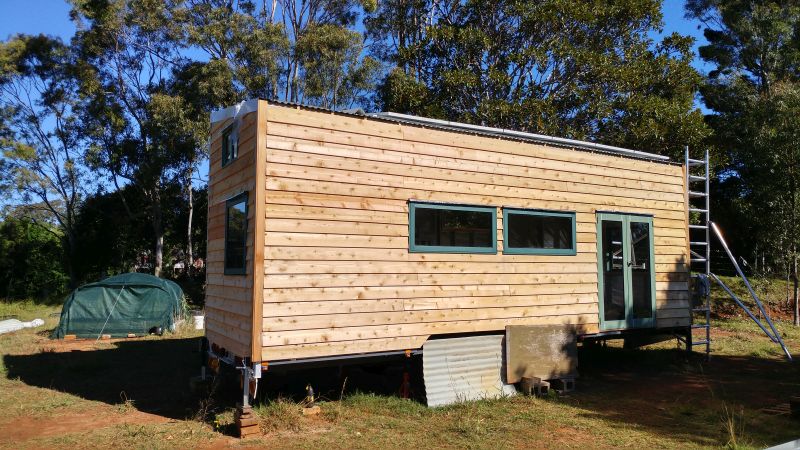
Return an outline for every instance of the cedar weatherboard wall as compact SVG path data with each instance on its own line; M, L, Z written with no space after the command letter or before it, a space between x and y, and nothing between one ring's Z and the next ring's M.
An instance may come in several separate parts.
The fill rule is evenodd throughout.
M432 334L503 330L506 325L575 323L585 332L598 331L596 211L653 214L655 244L657 327L689 326L688 292L687 207L682 166L467 134L260 102L258 114L265 114L265 191L264 228L263 305L252 305L252 310L263 315L259 336L246 335L255 318L246 316L248 306L241 302L243 327L221 326L212 316L225 308L209 309L209 339L225 335L227 329L261 347L263 361L418 348ZM409 253L408 249L408 201L412 199L497 207L498 254ZM502 206L577 212L577 255L570 256L503 254ZM209 275L210 300L222 295L214 285L220 278ZM212 146L210 179L214 182L219 159ZM251 162L241 169L252 172L256 165ZM254 288L249 277L242 288ZM213 252L209 224L209 256Z
M261 289L262 284L255 283L253 275L255 270L263 271L263 253L259 252L254 260L255 226L263 223L263 208L257 207L259 200L263 203L263 188L259 196L256 189L257 143L265 138L258 133L257 111L244 115L239 126L239 153L237 158L223 167L221 163L222 131L234 121L230 119L211 124L212 141L210 146L208 196L208 242L206 260L206 335L209 340L237 356L250 356L253 337L253 291L256 285ZM247 218L246 275L225 275L224 269L225 209L227 200L245 191L248 192ZM262 219L256 221L257 213Z

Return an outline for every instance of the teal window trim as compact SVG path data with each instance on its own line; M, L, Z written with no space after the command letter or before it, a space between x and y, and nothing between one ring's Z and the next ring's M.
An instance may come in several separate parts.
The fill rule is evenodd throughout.
M225 222L224 243L223 252L224 252L223 271L224 275L246 275L247 271L246 268L247 248L248 222L247 218L249 213L248 196L248 192L245 191L227 200L225 210ZM245 206L244 215L244 236L245 234L243 257L241 263L241 267L228 268L228 254L227 250L228 242L229 214L229 209L233 206L243 202Z
M571 211L557 211L517 208L509 208L503 207L503 233L504 245L503 254L510 254L554 255L563 256L573 256L577 254L576 215L576 213ZM526 247L508 247L508 228L508 218L509 214L516 214L547 217L565 217L571 219L571 239L572 247L567 249L528 248Z
M231 124L222 131L222 146L221 150L222 150L221 166L224 167L226 166L238 158L238 138L232 141L232 135L234 124ZM229 158L229 150L228 152L230 146L232 146L236 149L232 151L232 154Z
M409 201L409 252L416 253L472 253L493 254L497 253L497 207L472 206L453 204L448 204L430 203ZM486 247L437 246L421 245L415 245L415 221L417 208L475 212L484 212L491 213L492 219L491 235L492 247Z

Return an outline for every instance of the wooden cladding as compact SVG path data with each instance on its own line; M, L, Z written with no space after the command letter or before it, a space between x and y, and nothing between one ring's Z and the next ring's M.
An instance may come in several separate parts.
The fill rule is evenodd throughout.
M263 249L263 240L257 244L255 229L263 230L264 215L262 206L259 210L257 199L263 200L263 184L257 187L255 166L258 160L256 143L259 139L257 125L258 114L254 112L245 115L237 124L230 119L213 124L209 159L208 208L208 242L206 260L206 337L235 356L252 356L252 337L260 332L260 325L253 327L253 305L262 303L253 301L253 291L263 289L263 282L258 284L252 275L256 270L263 273L263 251L256 251L258 245ZM244 236L238 233L228 246L228 250L232 250L231 244L238 246L236 251L226 251L226 237L233 238L231 234L241 230L230 228L245 226ZM227 220L233 206L234 224ZM223 167L223 152L227 153ZM226 270L226 253L229 265Z
M587 333L598 330L597 210L652 215L655 262L655 321L658 328L689 325L688 296L687 218L681 166L465 134L284 106L268 105L259 110L264 156L256 170L259 190L260 251L264 269L256 275L263 301L253 308L251 326L257 336L262 361L417 348L432 334L499 331L509 324L575 324ZM506 252L507 226L500 213L492 216L495 248L491 252L447 253L415 252L414 227L408 222L415 206L437 201L496 211L557 211L571 219L571 248L553 252ZM239 161L247 157L248 130L242 123ZM242 181L220 174L219 187L233 190ZM450 239L455 243L476 237L464 232ZM209 255L216 251L209 231ZM251 282L242 292L255 288Z

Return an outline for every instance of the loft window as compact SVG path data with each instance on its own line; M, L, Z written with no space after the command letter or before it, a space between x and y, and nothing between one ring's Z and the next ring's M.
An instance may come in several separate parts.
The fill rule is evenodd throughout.
M238 136L233 133L233 125L231 125L222 132L222 166L224 167L238 157Z
M409 230L409 249L413 252L478 253L496 253L496 208L492 207L465 206L419 203L411 202L409 206L410 217Z
M248 196L246 192L229 199L226 203L225 220L225 227L224 274L246 274L246 252L247 230L247 202Z
M576 255L576 225L575 212L555 212L504 208L503 212L504 218L503 223L504 253L511 254L538 254L561 255Z

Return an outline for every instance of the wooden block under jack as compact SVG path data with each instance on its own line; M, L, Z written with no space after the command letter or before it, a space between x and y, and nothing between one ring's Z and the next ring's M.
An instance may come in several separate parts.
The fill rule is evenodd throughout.
M235 414L235 423L239 432L239 437L242 438L261 434L260 428L251 407L242 407L238 404Z
M241 417L236 420L236 423L237 427L241 428L245 428L258 425L258 420L254 417Z
M248 427L240 427L239 430L239 437L241 438L245 438L253 436L261 435L260 427L256 426L250 426Z

